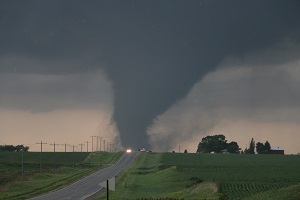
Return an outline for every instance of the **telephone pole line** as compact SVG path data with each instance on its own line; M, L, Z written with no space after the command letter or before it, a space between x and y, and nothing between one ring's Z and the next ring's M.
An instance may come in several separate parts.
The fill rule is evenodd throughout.
M66 147L71 145L69 144L65 144L67 143L63 144L61 144L65 146L65 153L66 151Z
M97 144L96 146L96 150L98 153L98 148L99 140L99 136L96 136L97 139L95 140L97 141L96 144Z
M93 138L98 136L89 136L92 137L92 152L94 152L93 145Z
M41 142L37 142L36 144L40 144L41 146L41 154L42 152L42 146L43 144L47 144L48 143L43 143L41 139Z
M75 168L75 158L74 147L78 147L74 145L73 146L73 168Z
M87 152L89 152L88 149L88 144L92 142L86 141L87 145Z
M104 150L105 152L105 148L106 140L103 140L104 148L103 152Z
M101 147L102 137L98 137L100 138L100 150L101 152Z
M53 165L55 165L55 154L56 150L55 152L56 148L55 150L56 145L60 145L58 144L56 144L55 141L53 144L49 144L54 146L53 162Z
M36 144L40 144L41 145L40 158L40 171L41 173L42 163L41 165L42 153L42 148L43 144L48 144L47 143L43 143L41 139L41 142L40 143L36 143Z
M81 153L82 151L82 146L84 146L86 144L80 143L82 144L78 144L81 146Z
M20 150L17 150L20 152L21 150L22 154L22 178L24 175L24 146L22 143L21 147L16 147Z
M55 142L53 144L49 144L54 146L54 153L55 151L56 153L55 149L56 150L55 146L60 145L55 143Z

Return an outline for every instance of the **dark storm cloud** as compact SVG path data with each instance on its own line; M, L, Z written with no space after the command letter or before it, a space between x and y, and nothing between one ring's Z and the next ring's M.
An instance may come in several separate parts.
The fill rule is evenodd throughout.
M97 109L103 111L107 111L108 109L112 109L112 101L113 97L112 92L112 85L103 74L102 70L96 70L89 72L81 73L59 74L39 74L31 72L32 73L19 73L19 69L22 70L22 66L39 66L43 67L44 62L36 59L34 61L18 57L10 57L12 58L0 59L0 66L6 65L12 65L13 67L11 73L0 73L0 107L4 108L25 110L33 112L45 112L62 109ZM76 66L76 63L69 62L69 63L52 62L52 66L58 66L63 67L69 65Z
M277 42L283 38L297 22L294 20L300 17L296 12L285 19L285 14L277 11L279 5L270 5L266 3L243 3L227 1L223 2L218 1L191 4L173 5L164 10L156 9L147 12L148 6L137 16L145 22L140 24L133 20L138 28L132 33L129 28L124 31L129 35L125 38L121 37L117 42L121 47L118 51L126 58L114 60L115 66L122 66L122 70L110 67L107 72L114 81L116 90L115 103L115 118L125 145L136 139L141 142L136 144L144 145L144 137L145 128L151 124L154 117L163 112L171 105L186 95L191 87L208 72L215 69L220 60L229 55L241 54L251 51L255 51Z
M76 58L85 64L75 66L34 68L27 66L20 69L21 72L52 73L77 73L103 66L108 76L113 82L115 92L114 103L114 116L124 146L141 147L147 145L146 129L152 122L153 118L166 110L173 104L186 95L192 86L208 72L215 70L222 59L227 56L237 56L267 48L287 37L294 37L299 43L299 33L300 5L299 1L239 1L234 1L65 1L0 1L0 20L1 25L0 38L0 56L17 55L47 59L67 60ZM1 72L10 71L11 67L1 66Z

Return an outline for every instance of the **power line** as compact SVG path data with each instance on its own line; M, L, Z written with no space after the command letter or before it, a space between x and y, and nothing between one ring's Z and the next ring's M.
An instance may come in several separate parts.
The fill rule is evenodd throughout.
M96 149L97 153L99 151L98 146L99 148L99 136L95 136L97 137L97 149L96 147L97 151Z
M56 144L55 142L52 144L49 145L53 145L54 149L52 150L54 151L53 158L53 165L55 165L55 154L56 150L55 147L60 144Z
M41 171L42 166L41 161L42 157L42 153L43 147L42 149L43 144L48 144L47 143L43 143L41 139L41 142L40 143L36 143L36 144L40 144L41 146L40 159L40 173Z
M75 168L75 158L74 147L78 147L74 145L73 146L73 168Z
M81 146L81 153L82 151L82 146L86 145L82 143L81 144L77 144Z
M103 140L104 148L103 152L104 150L105 152L105 148L106 140Z
M47 144L48 143L43 143L41 139L41 142L35 144L40 144L41 146L41 154L42 152L42 148L43 144Z
M65 153L66 151L66 147L71 145L66 143L64 144L60 144L65 146Z
M61 144L57 144L54 142L53 144L49 144L49 145L53 145L54 147L54 152L56 152L55 149L56 151L55 146L59 145Z
M100 150L101 152L101 147L102 137L98 137L100 138Z
M22 178L24 175L24 146L23 143L21 147L15 147L22 150L20 150L22 153Z
M87 147L87 152L89 152L88 149L88 144L92 142L86 141Z
M98 136L89 136L92 137L92 152L94 152L93 145L93 138Z

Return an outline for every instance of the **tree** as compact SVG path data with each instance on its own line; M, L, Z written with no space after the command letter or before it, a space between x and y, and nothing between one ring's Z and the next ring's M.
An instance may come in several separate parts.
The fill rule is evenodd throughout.
M18 145L15 147L15 151L21 152L19 151L28 152L29 148L30 147L22 145Z
M239 147L237 143L238 142L231 141L233 142L230 142L227 146L227 152L232 153L239 153L240 148Z
M184 153L188 153L186 148L184 151Z
M226 138L225 136L220 134L220 135L207 136L203 138L202 139L198 146L197 152L206 153L214 152L216 153L220 153L220 151L227 148L227 141L224 139Z
M223 150L225 150L229 153L240 153L240 149L238 144L236 143L238 142L233 141L229 143L228 144L226 138L224 135L220 134L218 135L207 136L203 138L202 138L201 142L198 145L198 147L197 152L204 153L209 153L213 152L215 153L219 153Z
M265 153L269 154L271 150L271 146L269 142L267 141L266 140L264 147L265 145Z
M20 145L15 146L11 145L0 145L0 151L9 151L7 152L22 151L26 152L30 149L29 148L28 146Z
M15 147L12 145L2 145L4 146L0 146L0 151L6 151L11 152L15 151Z
M258 154L266 154L270 153L270 151L271 147L269 142L267 141L266 140L265 144L264 144L260 142L259 141L256 145L256 150Z
M249 149L249 154L255 154L255 142L253 138L252 138L250 142Z
M259 142L257 142L256 145L256 150L258 154L263 154L265 151L265 145L263 143Z

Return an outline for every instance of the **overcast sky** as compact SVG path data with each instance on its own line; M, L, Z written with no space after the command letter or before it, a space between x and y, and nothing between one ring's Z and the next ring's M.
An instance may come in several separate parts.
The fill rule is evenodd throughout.
M222 134L235 141L244 149L253 136L256 142L268 140L272 145L284 147L288 153L299 153L300 149L297 144L300 140L300 109L299 105L300 89L300 24L300 1L283 1L238 1L198 1L81 1L73 0L57 1L35 0L28 1L8 0L0 0L0 144L34 144L42 139L49 143L58 142L77 144L90 140L92 135L100 136L120 147L149 148L159 151L177 150L179 144L190 151L194 151L202 137L213 134Z

